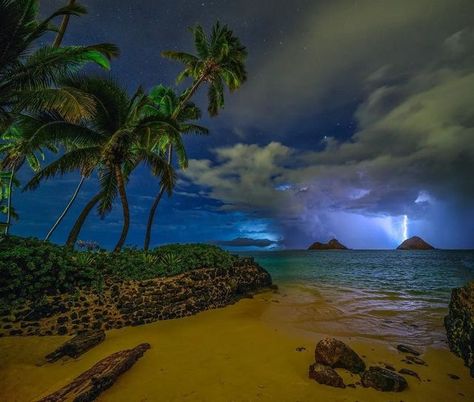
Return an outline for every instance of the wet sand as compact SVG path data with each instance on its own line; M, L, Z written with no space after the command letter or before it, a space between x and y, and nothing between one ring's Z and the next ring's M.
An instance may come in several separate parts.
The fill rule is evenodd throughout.
M76 360L65 360L39 366L44 356L65 341L68 337L16 337L0 338L0 401L30 401L53 392L109 354L145 342L151 343L152 348L108 390L99 397L99 401L290 401L431 401L473 401L474 381L461 360L449 352L438 335L440 323L433 324L434 341L411 339L414 334L393 330L388 332L381 327L399 313L387 311L381 314L380 321L372 318L363 326L364 317L359 314L351 314L343 307L351 304L336 294L329 296L291 287L282 289L277 293L263 293L222 309L207 311L188 318L158 322L142 326L108 331L106 341ZM322 385L308 379L308 366L314 359L313 354L316 343L325 336L335 336L347 343L362 356L368 365L389 363L398 370L405 367L417 372L422 380L406 376L410 388L400 393L383 393L362 387L337 389ZM398 339L417 346L428 366L408 365L400 361L405 357L394 348ZM360 378L338 369L347 384L356 383ZM447 374L459 375L459 380L452 380ZM423 327L416 329L421 332L428 329Z

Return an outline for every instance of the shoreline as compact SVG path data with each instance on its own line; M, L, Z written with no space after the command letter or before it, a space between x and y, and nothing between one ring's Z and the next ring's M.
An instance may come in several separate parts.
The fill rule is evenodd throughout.
M420 401L468 401L468 395L474 394L474 383L461 359L455 356L445 347L427 346L422 357L429 366L407 366L400 362L404 356L397 351L394 343L381 339L369 339L358 336L343 337L323 323L334 307L322 298L316 302L312 320L316 326L301 332L281 309L292 309L291 300L285 295L288 289L284 285L279 293L265 292L223 308L201 312L193 316L107 331L106 340L76 360L67 360L41 366L35 366L41 358L69 338L60 336L44 337L0 337L0 400L17 401L30 400L54 391L107 355L121 349L133 347L142 342L149 342L152 348L108 390L99 397L97 401L145 401L149 400L192 401L246 401L250 400L309 401L315 399L341 401L349 400L380 401L382 397L388 400ZM346 342L370 365L385 363L393 364L397 370L404 367L417 371L422 381L407 375L408 389L399 394L384 394L364 387L338 389L318 384L308 378L308 366L314 359L314 347L323 336L334 336ZM347 384L356 382L357 378L340 372ZM459 375L459 380L452 380L447 374ZM314 331L320 324L320 333Z

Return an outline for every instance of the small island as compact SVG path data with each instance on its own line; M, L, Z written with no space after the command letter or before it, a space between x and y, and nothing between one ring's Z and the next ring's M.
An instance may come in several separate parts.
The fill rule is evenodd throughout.
M348 248L342 244L336 239L334 239L336 238L332 239L327 243L316 242L311 245L308 249L309 250L347 250Z
M417 236L414 236L402 242L397 248L397 250L434 250L435 248L421 238Z

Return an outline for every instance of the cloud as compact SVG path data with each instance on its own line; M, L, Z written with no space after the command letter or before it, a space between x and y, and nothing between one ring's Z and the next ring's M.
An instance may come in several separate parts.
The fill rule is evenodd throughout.
M306 237L336 235L337 227L352 228L334 215L338 213L350 222L364 222L364 226L377 225L395 240L401 232L395 226L400 226L404 215L408 215L412 221L433 219L433 210L441 205L450 206L452 213L470 217L474 200L472 177L474 165L474 37L473 31L464 29L439 40L437 56L425 62L424 67L393 83L385 77L392 71L388 66L368 76L362 83L368 92L354 114L359 129L348 141L327 137L319 151L298 150L278 142L271 142L267 145L239 144L215 149L215 159L190 160L190 169L184 173L185 180L206 188L206 197L222 201L224 210L242 210L275 219L279 223L287 241ZM432 222L431 228L443 228L443 222ZM426 231L430 225L417 224ZM422 203L419 194L424 194ZM351 230L344 230L349 236Z
M363 0L355 2L313 2L299 23L280 41L275 41L272 48L252 56L257 59L249 74L249 81L236 98L230 100L235 125L277 127L299 118L349 103L364 97L371 88L360 84L370 76L376 81L378 72L386 83L396 83L424 68L426 61L438 57L440 44L447 38L444 46L454 53L463 53L464 42L469 40L462 30L472 25L472 16L474 12L474 3L469 0L419 0L379 1ZM459 36L450 36L457 32Z
M264 248L277 245L279 242L268 239L256 239L243 237L239 237L231 240L221 240L214 242L217 244L222 246L233 247L255 247Z

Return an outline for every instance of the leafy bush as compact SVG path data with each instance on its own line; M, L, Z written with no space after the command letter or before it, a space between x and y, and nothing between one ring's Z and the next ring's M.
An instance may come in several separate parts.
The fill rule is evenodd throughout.
M94 287L100 291L106 277L113 277L122 280L132 279L141 280L164 276L176 275L190 270L202 268L229 268L235 263L236 257L216 246L203 244L192 244L184 245L176 244L159 247L147 253L141 250L128 248L119 253L112 253L104 251L79 251L29 238L9 237L0 243L0 304L8 305L23 299L38 299L45 296L70 291L81 286Z

